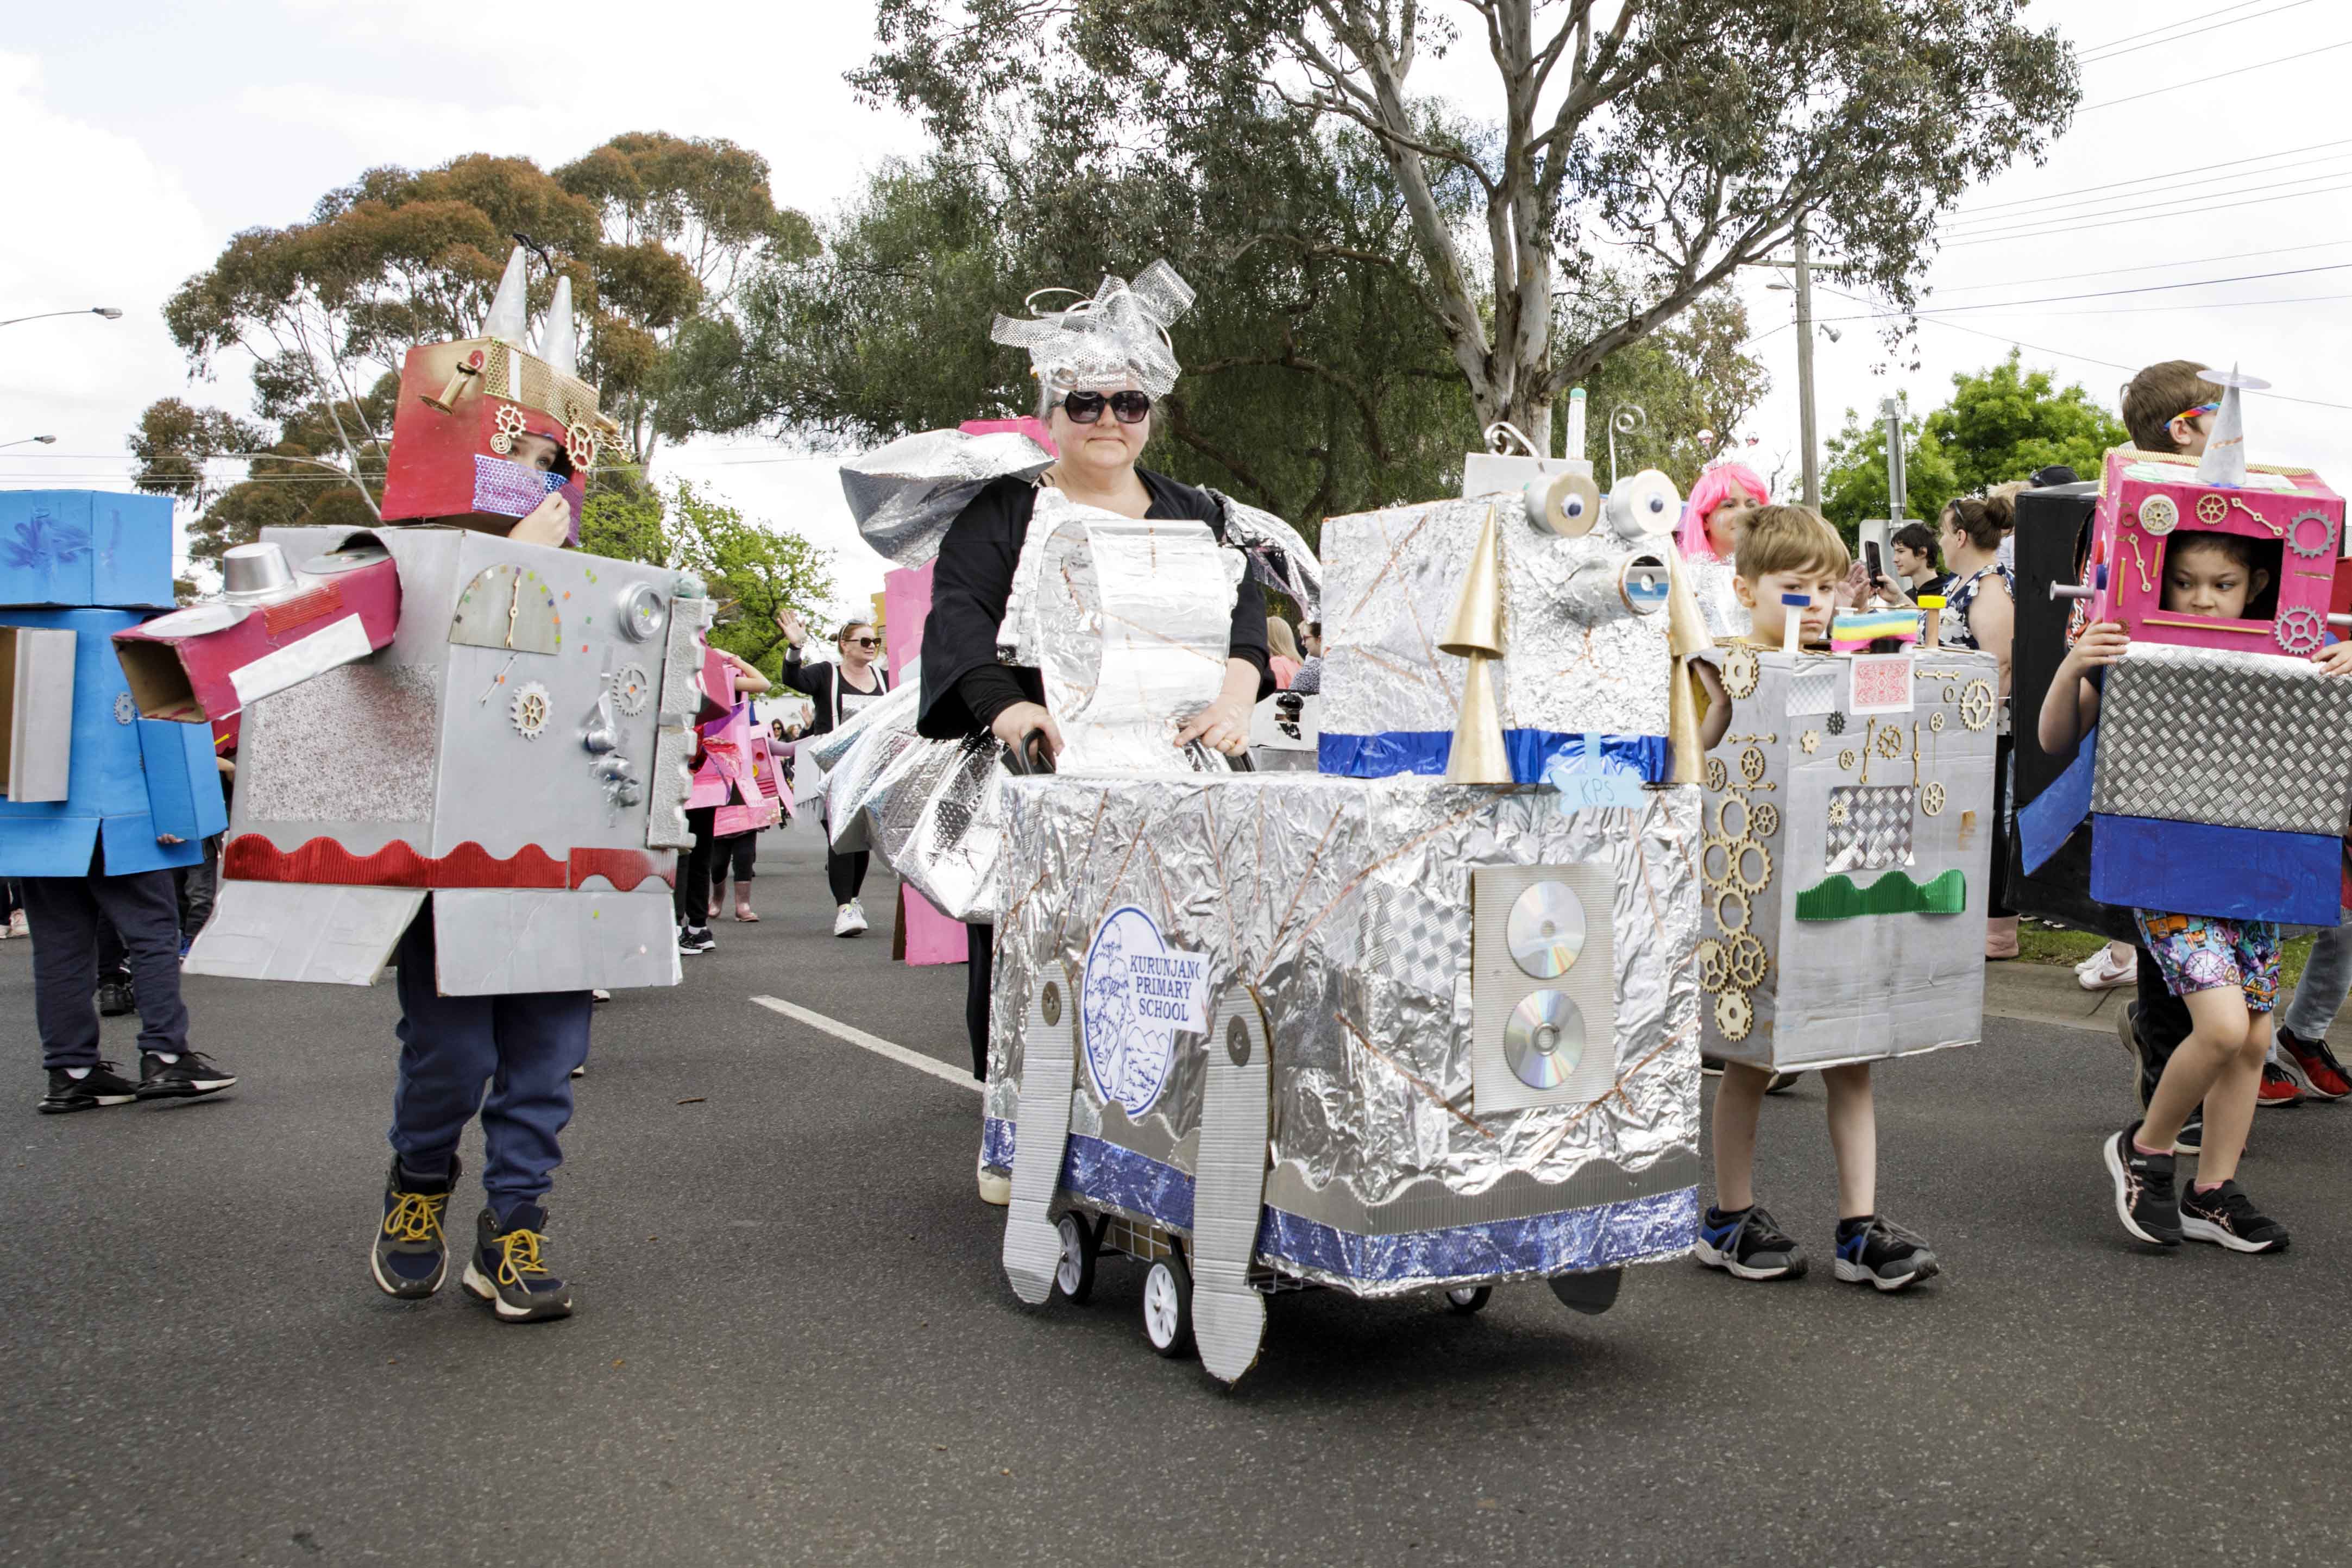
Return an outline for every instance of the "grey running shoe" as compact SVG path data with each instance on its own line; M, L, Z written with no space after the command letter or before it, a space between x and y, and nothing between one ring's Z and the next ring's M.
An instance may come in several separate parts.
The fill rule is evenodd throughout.
M1703 1218L1695 1255L1706 1267L1725 1270L1736 1278L1753 1281L1802 1278L1809 1265L1799 1244L1780 1231L1771 1216L1759 1204L1730 1215L1712 1206Z

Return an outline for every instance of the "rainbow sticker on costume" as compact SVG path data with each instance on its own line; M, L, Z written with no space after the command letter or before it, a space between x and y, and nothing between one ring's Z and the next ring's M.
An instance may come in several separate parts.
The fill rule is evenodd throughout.
M1099 925L1087 951L1080 1000L1083 1055L1095 1091L1106 1103L1118 1103L1131 1120L1140 1116L1157 1101L1171 1074L1178 1032L1206 1033L1208 977L1206 956L1170 949L1154 920L1141 909L1129 905L1114 910Z
M1907 643L1917 642L1920 622L1917 612L1907 608L1862 612L1839 612L1832 618L1831 641L1833 651L1843 653L1866 652L1874 642L1889 639Z

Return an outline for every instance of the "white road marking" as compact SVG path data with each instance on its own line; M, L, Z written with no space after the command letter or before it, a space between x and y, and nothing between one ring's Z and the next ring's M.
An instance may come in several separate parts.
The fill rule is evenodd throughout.
M938 1060L866 1032L826 1016L777 998L762 995L751 998L754 1003L873 1052L978 1093L983 1086L965 1072Z

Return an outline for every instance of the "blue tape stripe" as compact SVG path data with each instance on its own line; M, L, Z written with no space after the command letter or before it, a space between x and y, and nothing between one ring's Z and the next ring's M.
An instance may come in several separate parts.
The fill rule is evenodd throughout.
M1328 776L1378 778L1404 774L1444 775L1450 757L1452 732L1384 732L1364 736L1325 731L1318 737L1318 771ZM1506 730L1506 750L1515 783L1541 783L1548 765L1556 758L1580 760L1584 755L1583 735L1532 729ZM1664 783L1671 773L1672 749L1664 736L1602 736L1601 758L1636 770L1646 784Z

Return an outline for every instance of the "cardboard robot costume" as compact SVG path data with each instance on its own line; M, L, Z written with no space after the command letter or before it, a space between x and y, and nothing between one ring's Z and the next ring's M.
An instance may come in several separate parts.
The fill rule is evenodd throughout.
M2344 537L2345 502L2311 469L2246 463L2241 388L2263 384L2241 375L2207 372L2225 389L2213 435L2202 460L2122 448L2106 454L2095 512L2088 585L2053 584L2053 598L2088 598L2090 621L2120 621L2133 639L2125 657L2106 672L2097 725L2084 739L2067 769L2019 813L2022 868L2030 873L2052 858L2087 815L2092 828L2091 894L2110 905L2330 926L2340 915L2342 845L2352 793L2352 683L2327 677L2309 661L2330 630L2352 630L2352 617L2328 611ZM2217 620L2163 610L2165 552L2201 532L2250 539L2270 583L2238 620Z
M568 288L560 288L538 355L522 348L521 252L515 254L483 339L412 350L404 370L383 515L381 529L284 528L228 554L226 602L194 607L115 637L140 711L154 718L242 726L239 779L215 918L189 956L193 973L369 985L430 893L440 994L452 997L676 984L678 975L670 889L676 850L692 842L684 824L691 727L712 706L702 640L710 603L692 576L508 539L501 532L555 493L576 507L577 479L512 462L513 433L561 423L575 461L592 456L601 435L593 392L572 378Z

